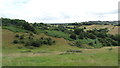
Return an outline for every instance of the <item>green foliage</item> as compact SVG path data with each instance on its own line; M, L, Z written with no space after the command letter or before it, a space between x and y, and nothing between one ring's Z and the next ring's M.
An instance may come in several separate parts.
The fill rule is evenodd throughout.
M47 45L51 45L56 42L50 38L45 38L41 37L40 39L32 40L29 41L25 43L25 46L31 46L38 47L43 45L43 44Z
M61 38L65 38L64 39L73 41L77 40L81 40L80 42L83 44L89 45L94 47L110 46L120 46L120 44L117 42L120 41L119 36L120 38L120 35L115 35L115 36L107 34L109 30L108 29L108 28L101 29L97 29L87 30L86 27L80 28L78 27L84 25L88 25L99 24L93 21L89 22L78 23L76 22L77 23L63 24L52 24L36 23L32 24L31 22L31 24L25 21L26 20L14 19L2 18L3 26L4 29L8 29L14 32L28 32L30 31L37 34L40 33L44 33L50 36ZM27 42L29 38L29 40L34 40L36 41L33 41L32 45L36 46L43 44L52 45L53 41L51 41L51 38L46 38L48 39L43 38L38 40L34 39L34 35L31 33L29 36L27 40ZM15 37L20 39L19 43L25 43L26 41L25 37L23 36L16 35ZM79 44L77 41L76 44ZM102 21L97 21L100 22ZM39 40L39 44L38 42ZM101 46L100 45L101 43Z
M84 39L85 37L85 33L81 32L78 36L79 39Z
M80 28L78 28L74 30L74 33L78 35L83 32L84 32L84 30Z
M18 44L20 42L18 40L14 40L13 42L14 44Z
M94 47L94 48L99 48L102 47L102 43L98 41L98 39L89 39L89 38L88 39L79 39L79 40L74 41L74 46L79 46L79 47L83 47L84 48L84 47L88 47L88 48ZM90 46L92 46L90 47Z
M13 26L13 25L21 27L24 25L22 24L28 23L24 20L16 19L2 18L2 25L5 26Z
M24 44L26 46L31 46L38 47L44 45L51 45L55 43L55 40L52 40L49 36L48 38L46 37L37 38L31 33L27 35L24 34L20 35L16 34L15 36L17 36L16 39L18 40L14 40L13 43L16 44ZM34 37L36 38L33 38Z
M75 46L82 48L91 48L93 47L89 45L84 43L80 40L77 40L73 42L72 45Z
M16 34L15 37L19 38L19 34Z
M91 39L96 39L96 36L94 34L90 33L88 33L87 37Z
M26 30L33 31L31 32L36 33L36 31L34 27L27 23L25 24L23 24L23 28Z
M117 34L113 36L112 39L114 39L116 41L120 41L120 34Z
M13 40L13 43L16 44L24 44L26 42L23 40Z
M35 34L36 32L36 31L34 27L33 27L27 22L25 20L15 19L2 18L3 27L4 26L8 26L3 28L5 28L11 30L15 32L19 32L20 29L22 31L22 29L34 32ZM16 26L17 28L17 29L14 29ZM17 30L18 28L19 28L19 30ZM12 26L12 27L11 28L11 26Z
M22 35L20 36L19 37L20 40L24 39L24 35Z
M28 41L25 45L26 46L32 46L37 47L41 46L41 42L40 42L37 40L30 40L32 41Z
M76 40L76 35L75 34L71 34L70 37L72 39Z

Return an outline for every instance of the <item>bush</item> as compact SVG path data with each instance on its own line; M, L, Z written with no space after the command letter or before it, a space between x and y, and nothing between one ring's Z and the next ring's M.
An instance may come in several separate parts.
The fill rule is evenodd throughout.
M38 47L44 45L42 44L51 45L56 42L50 38L45 38L41 37L40 39L32 40L29 41L25 43L25 46L31 46Z
M19 34L16 34L15 37L19 38Z
M80 39L84 39L85 38L83 33L80 33L78 37Z
M71 39L75 39L76 41L76 35L75 34L71 34L70 37Z
M30 36L34 36L31 32L30 35Z
M14 40L13 43L16 44L20 42L18 40Z
M72 44L74 44L74 46L81 47L82 43L80 41L76 41Z
M20 40L19 43L23 44L26 43L22 40Z
M88 33L88 38L92 39L96 39L96 36L94 34L90 33Z
M86 27L83 28L86 29Z
M89 46L93 46L95 44L91 42L87 44L91 45Z
M21 46L16 47L19 49L20 49L24 48Z
M24 35L22 35L18 38L21 40L24 39Z
M34 40L32 41L26 42L25 46L32 46L37 47L41 46L41 42Z
M84 32L84 30L79 28L78 28L74 30L74 33L78 35L83 32Z

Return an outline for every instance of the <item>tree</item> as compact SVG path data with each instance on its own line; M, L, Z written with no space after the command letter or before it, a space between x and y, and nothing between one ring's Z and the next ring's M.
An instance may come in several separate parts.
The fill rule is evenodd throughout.
M35 28L30 25L30 24L27 23L23 25L23 28L26 30L32 31L32 32L36 33L36 32Z

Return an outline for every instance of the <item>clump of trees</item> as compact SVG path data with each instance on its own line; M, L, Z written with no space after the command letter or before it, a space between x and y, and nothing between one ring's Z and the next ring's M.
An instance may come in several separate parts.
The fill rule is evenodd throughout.
M74 29L74 34L71 34L70 37L71 39L76 40L84 40L82 42L85 42L86 43L81 43L81 42L81 41L74 41L74 45L78 47L79 46L80 47L84 44L91 45L89 46L95 47L110 46L120 46L118 42L119 40L120 42L119 36L120 38L120 35L113 35L107 34L109 30L107 28L101 29L96 29L84 31L84 29L79 28L75 28L77 29ZM86 39L90 39L93 40L92 42L88 40ZM96 40L97 38L97 41L94 40ZM87 42L85 41L87 40Z
M14 44L24 44L26 46L31 46L38 47L44 45L51 45L55 43L55 39L54 41L53 39L49 37L45 37L37 38L36 39L32 37L35 37L31 32L28 37L23 34L21 35L17 34L15 35L16 39L14 40L13 41Z
M29 41L25 43L25 46L31 46L38 47L44 45L51 45L55 43L55 41L50 38L45 38L41 37L40 39L32 40Z
M34 27L32 27L34 26L24 20L16 19L3 18L2 19L2 26L10 26L19 28L30 31L34 33L37 33Z

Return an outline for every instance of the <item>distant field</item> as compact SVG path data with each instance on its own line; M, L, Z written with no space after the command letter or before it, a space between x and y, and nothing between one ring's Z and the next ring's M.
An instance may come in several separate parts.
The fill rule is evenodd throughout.
M2 34L3 40L3 48L2 46L3 50L3 57L2 62L3 60L3 66L117 66L118 64L118 47L112 47L112 49L113 50L109 50L111 47L107 47L96 49L84 49L73 46L68 45L69 41L66 40L62 38L60 38L50 37L55 40L56 40L56 44L55 44L51 46L42 46L38 48L32 49L28 49L23 46L23 45L18 44L14 44L10 43L15 39L14 37L15 33L5 29L3 31L3 36ZM82 52L80 53L65 53L67 50L71 50L69 49L76 50L82 50ZM38 37L41 36L47 36L44 34L35 35ZM19 47L23 47L21 49L17 48ZM26 52L24 51L29 51L29 50L32 52Z
M83 25L85 26L81 26L78 28L82 28L86 27L86 30L90 30L96 28L97 29L108 28L109 30L108 34L109 33L114 35L117 34L118 34L118 28L120 28L120 26L107 25L88 25L90 26Z

